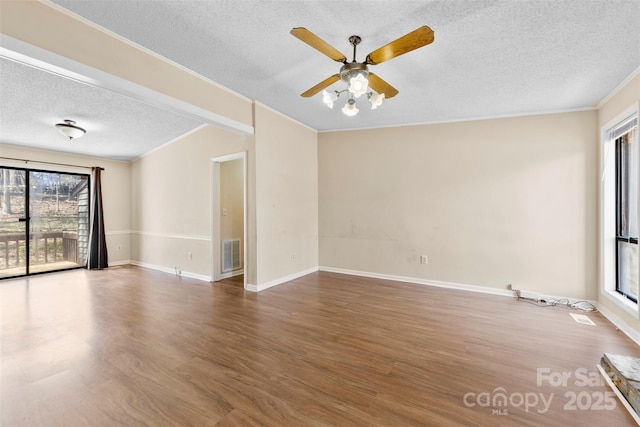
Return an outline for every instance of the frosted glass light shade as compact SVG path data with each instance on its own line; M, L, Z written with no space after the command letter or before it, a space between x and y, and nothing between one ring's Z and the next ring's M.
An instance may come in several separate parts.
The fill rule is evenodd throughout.
M66 119L63 123L59 123L55 125L55 126L63 136L67 137L69 140L82 137L86 132L86 130L80 127L75 125L76 121Z
M353 94L356 98L363 94L367 92L368 86L368 80L363 73L358 73L356 76L351 78L348 91Z
M351 99L348 100L348 101L342 109L342 111L345 115L350 116L355 116L359 111L357 107L356 106L355 100Z
M386 94L382 93L375 96L372 93L369 99L372 105L371 106L372 111L381 105L382 105L385 95Z
M323 103L332 109L334 103L337 99L337 95L334 93L326 92L328 91L324 90L322 92L323 99Z

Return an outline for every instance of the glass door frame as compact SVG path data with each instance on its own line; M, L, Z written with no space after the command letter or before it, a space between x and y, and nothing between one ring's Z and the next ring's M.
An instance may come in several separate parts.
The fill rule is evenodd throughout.
M32 238L31 223L31 192L30 172L85 176L87 180L87 185L89 201L92 199L91 174L85 171L81 172L77 170L61 170L57 168L29 168L22 165L12 165L1 162L0 169L8 169L12 170L23 171L25 175L24 190L23 197L25 198L24 203L24 216L18 220L25 223L24 236L25 234L25 264L24 273L4 277L0 277L0 281L10 279L62 271L77 269L86 268L86 262L75 266L35 272L30 271L31 263L31 242ZM87 218L91 219L91 203L88 203ZM15 250L20 250L17 246Z
M2 201L9 204L9 208L3 207L3 210L7 208L7 213L2 212L2 216L8 215L7 225L6 229L9 233L2 233L4 246L4 261L6 270L16 269L15 274L7 273L0 276L1 279L25 276L28 272L28 251L29 246L27 229L28 225L28 201L26 196L26 192L28 187L28 171L23 168L14 168L1 166L3 183L3 200L6 196L9 200ZM12 195L17 193L22 202L22 206L17 212L12 200ZM12 243L15 243L15 266L10 265L13 257L13 252L10 248ZM24 265L21 265L20 255L22 246L24 248ZM18 189L12 187L12 182L17 183L20 179L22 182ZM13 224L17 225L17 230L13 230ZM5 225L1 228L5 231ZM20 245L24 240L24 246ZM8 195L4 191L9 191Z

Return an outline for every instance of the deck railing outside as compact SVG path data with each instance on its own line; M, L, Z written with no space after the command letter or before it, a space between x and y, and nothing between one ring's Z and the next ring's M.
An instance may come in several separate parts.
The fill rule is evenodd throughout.
M60 231L53 232L40 232L31 234L30 247L30 265L53 263L61 261L65 261L78 262L78 234L74 232ZM5 269L18 267L26 264L26 241L24 233L16 233L12 234L0 234L0 270Z

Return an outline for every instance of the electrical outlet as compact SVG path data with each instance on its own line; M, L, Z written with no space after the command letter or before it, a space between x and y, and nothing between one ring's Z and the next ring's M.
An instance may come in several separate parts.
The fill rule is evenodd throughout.
M190 260L192 259L192 252L189 252L187 253Z
M428 257L425 255L421 255L420 258L420 263L423 264L428 264Z
M121 245L117 245L117 250L120 251L121 249Z

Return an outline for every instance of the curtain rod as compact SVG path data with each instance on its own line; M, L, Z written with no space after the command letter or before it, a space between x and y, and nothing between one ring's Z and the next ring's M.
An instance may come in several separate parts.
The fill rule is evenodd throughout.
M32 163L46 164L60 166L83 168L92 169L92 167L75 165L60 163L49 162L43 161L37 161L24 159L14 158L4 157L0 157L0 159L9 160L19 161L27 163L31 162ZM98 168L104 172L104 168L100 167Z

